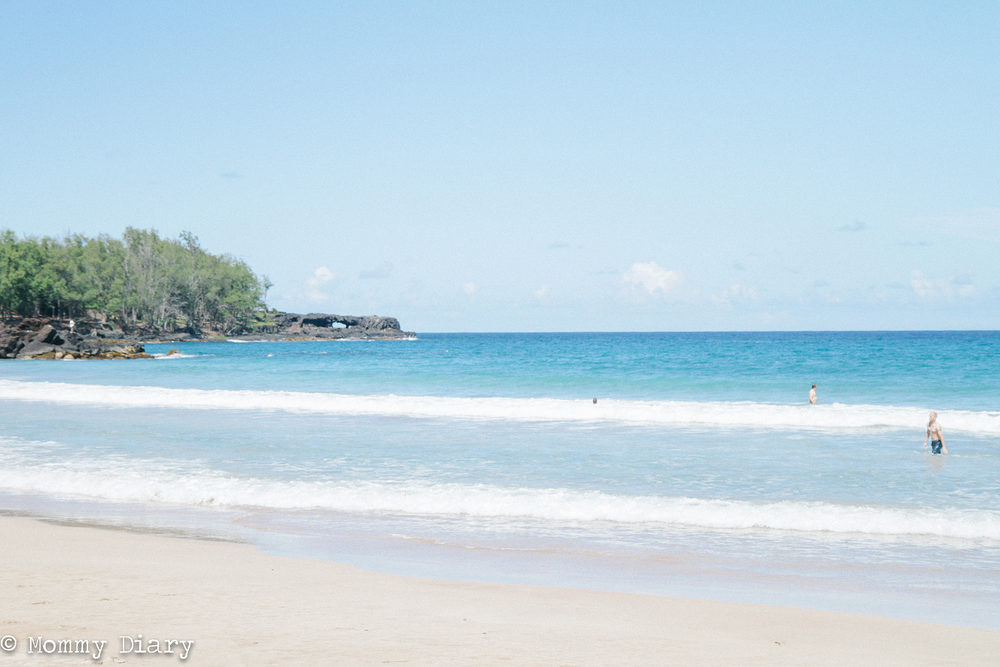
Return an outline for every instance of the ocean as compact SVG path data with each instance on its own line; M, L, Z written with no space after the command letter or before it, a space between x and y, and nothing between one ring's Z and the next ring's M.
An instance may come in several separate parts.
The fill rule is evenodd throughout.
M384 572L440 578L553 585L868 613L1000 630L1000 332L719 333L426 334L400 341L230 342L147 345L149 361L0 361L0 512L71 522L252 543L271 553L339 561ZM922 447L929 410L937 410L950 454L935 457ZM806 402L811 384L818 384L818 404Z

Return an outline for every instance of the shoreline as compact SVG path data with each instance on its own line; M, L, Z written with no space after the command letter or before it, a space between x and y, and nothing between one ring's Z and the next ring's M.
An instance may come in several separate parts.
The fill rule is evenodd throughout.
M247 544L54 523L37 518L0 516L0 541L5 567L0 579L7 604L0 633L18 643L3 659L34 665L58 657L97 664L92 655L38 655L61 640L107 641L102 658L105 663L187 664L382 663L389 661L443 664L513 663L518 664L992 664L1000 648L1000 631L940 625L859 614L543 586L460 582L375 573L339 563L266 554ZM139 634L148 650L156 639L161 655L134 652ZM192 641L186 661L180 658L183 641Z
M177 344L187 342L266 342L341 340L417 340L416 333L402 330L397 319L377 316L347 316L319 313L302 314L273 312L273 321L266 331L249 332L246 327L241 334L224 335L216 329L205 332L183 330L161 331L131 329L127 332L112 327L104 320L83 320L77 324L74 319L53 317L20 317L0 320L0 359L102 359L149 358L144 349L144 344Z

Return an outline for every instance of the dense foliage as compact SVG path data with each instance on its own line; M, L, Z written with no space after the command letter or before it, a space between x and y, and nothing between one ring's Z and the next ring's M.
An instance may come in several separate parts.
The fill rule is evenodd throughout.
M0 316L98 317L115 323L127 330L146 328L164 331L183 329L198 331L207 328L229 333L250 329L264 310L263 298L270 282L257 277L245 263L230 256L215 256L203 250L194 235L185 231L178 240L163 239L154 230L140 230L129 227L120 241L103 234L94 239L75 234L60 240L49 238L19 238L11 231L0 232Z

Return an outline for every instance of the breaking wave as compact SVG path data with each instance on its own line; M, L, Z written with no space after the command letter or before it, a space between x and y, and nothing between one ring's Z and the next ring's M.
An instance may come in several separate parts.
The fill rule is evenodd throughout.
M787 500L762 502L647 495L630 495L556 488L508 488L482 484L433 484L413 482L345 482L244 478L213 470L195 469L168 462L108 459L102 462L90 460L47 464L7 462L0 471L0 488L11 491L115 501L225 508L258 508L284 510L310 510L500 520L529 520L560 523L605 522L628 525L648 524L680 528L718 530L772 530L814 533L1000 541L1000 511L895 507Z
M462 397L386 395L358 395L311 392L242 390L215 390L0 380L0 400L89 405L122 408L166 408L212 410L265 411L311 414L387 416L480 420L576 422L615 422L635 424L722 427L776 428L830 431L920 429L927 420L927 408L901 406L832 404L817 406L754 402L647 401L603 399L594 404L589 397L578 400L550 398ZM940 412L940 418L949 430L1000 436L1000 412L950 410Z

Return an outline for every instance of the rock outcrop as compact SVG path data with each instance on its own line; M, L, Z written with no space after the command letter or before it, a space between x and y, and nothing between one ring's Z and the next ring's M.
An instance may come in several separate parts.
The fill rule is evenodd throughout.
M265 338L290 339L399 339L415 337L415 333L402 331L397 318L374 316L350 316L320 313L299 314L293 313L276 313L274 326ZM261 336L249 336L253 338L261 338Z
M76 359L81 358L90 359L147 358L143 345L135 340L121 340L85 336L78 332L71 332L62 326L62 322L45 319L26 318L13 325L0 324L0 359Z
M319 313L299 314L281 312L273 314L273 324L262 331L240 336L198 335L187 332L155 332L139 330L126 334L98 320L84 320L76 323L73 331L69 331L69 321L39 318L29 318L0 324L0 359L144 358L152 356L145 353L142 341L172 341L217 340L232 338L248 340L308 340L345 339L384 340L414 338L415 333L402 331L397 318L372 316L348 316Z

